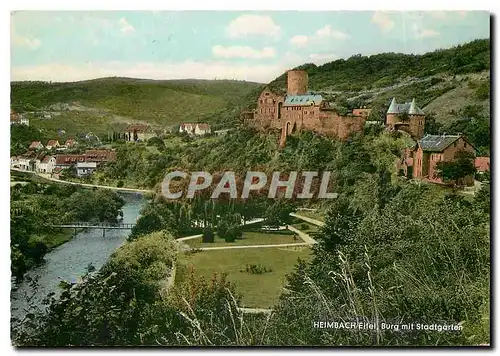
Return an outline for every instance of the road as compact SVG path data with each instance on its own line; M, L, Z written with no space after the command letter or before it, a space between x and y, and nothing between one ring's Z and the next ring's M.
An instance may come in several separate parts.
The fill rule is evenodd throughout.
M55 182L60 183L75 185L86 187L96 188L107 189L124 192L150 193L154 191L151 190L147 190L132 188L118 187L99 185L85 183L73 182L57 179L51 177L46 174L37 173L37 172L23 170L15 168L11 168L11 170L20 172L33 174L47 180Z

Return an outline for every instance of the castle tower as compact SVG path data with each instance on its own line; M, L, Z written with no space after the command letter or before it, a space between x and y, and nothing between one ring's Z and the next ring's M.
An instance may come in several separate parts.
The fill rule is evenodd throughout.
M393 127L396 122L398 121L397 116L398 112L399 114L398 105L396 101L396 98L394 97L391 102L387 112L386 115L386 125Z
M307 93L308 88L308 75L306 71L302 70L289 70L287 73L287 95L303 95Z

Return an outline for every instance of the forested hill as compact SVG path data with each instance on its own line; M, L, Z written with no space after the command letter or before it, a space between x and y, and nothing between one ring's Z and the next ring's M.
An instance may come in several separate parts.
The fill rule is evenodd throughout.
M361 105L368 105L377 109L386 108L393 96L402 101L415 97L419 105L424 108L430 106L427 112L435 114L438 121L450 119L458 114L466 105L480 105L485 114L489 113L489 95L490 39L479 39L462 45L446 49L441 49L421 55L394 53L385 53L368 56L355 55L346 60L341 59L318 66L309 63L298 67L307 71L309 78L309 89L323 94L339 104L350 108ZM286 88L286 75L285 73L270 83L270 87L282 89ZM444 97L444 102L438 99ZM436 99L437 105L432 104ZM450 113L451 109L456 114Z
M42 111L58 113L58 120L60 124L70 124L75 121L87 121L88 125L82 129L99 131L100 126L105 129L105 124L110 124L116 121L142 121L160 125L168 125L175 124L185 121L197 121L216 111L226 107L229 103L238 104L253 89L262 85L251 82L226 80L150 80L112 77L85 81L62 83L34 82L11 82L11 107L18 112L33 112ZM101 119L95 120L98 115Z
M373 108L373 119L382 118L392 98L396 97L401 102L415 98L418 104L428 115L442 124L465 118L478 117L489 118L490 106L490 39L479 39L468 43L451 48L438 50L421 55L394 53L384 53L368 56L355 55L347 59L341 59L318 66L310 63L302 65L296 68L306 70L309 77L309 90L321 94L330 101L335 103L338 108L347 110L364 105ZM260 92L257 88L248 95L246 105L231 106L211 116L209 120L228 124L237 119L240 109L256 108L256 101ZM273 89L281 91L286 89L286 72L267 84Z

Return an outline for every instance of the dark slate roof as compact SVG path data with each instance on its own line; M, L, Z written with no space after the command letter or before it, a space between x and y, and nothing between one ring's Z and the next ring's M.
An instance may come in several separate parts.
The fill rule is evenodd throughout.
M437 152L441 152L460 138L462 136L456 135L425 135L419 142L420 147L425 151Z
M305 95L287 95L285 99L284 106L293 106L297 105L302 106L307 105L311 105L311 103L314 103L314 105L318 105L323 101L323 97L321 95L317 94L307 94Z
M422 115L424 114L423 110L419 108L416 104L415 98L410 102L398 104L395 98L393 98L387 112L389 114L398 114L405 113L418 115Z

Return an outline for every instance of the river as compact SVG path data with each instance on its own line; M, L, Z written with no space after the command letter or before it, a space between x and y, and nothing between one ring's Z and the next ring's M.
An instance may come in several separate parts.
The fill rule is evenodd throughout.
M106 230L105 237L102 236L102 229L89 229L79 233L66 243L54 249L45 255L45 262L27 272L24 279L11 291L11 316L22 319L26 313L28 305L28 298L33 298L34 305L41 305L42 300L51 292L58 293L60 281L77 282L82 275L87 271L87 267L91 264L98 270L103 266L113 252L125 242L131 230ZM126 204L122 207L124 223L135 223L140 211L147 201L142 195L135 193L120 193ZM29 280L37 280L36 286Z

